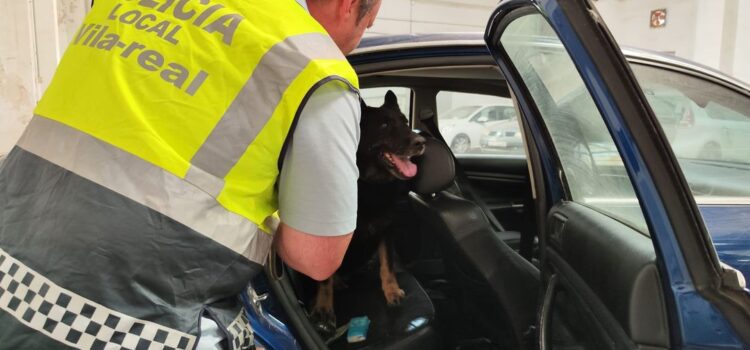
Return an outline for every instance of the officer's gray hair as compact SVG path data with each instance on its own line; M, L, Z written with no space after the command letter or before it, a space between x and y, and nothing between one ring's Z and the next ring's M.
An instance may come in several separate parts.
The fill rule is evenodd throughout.
M377 2L382 0L360 0L359 7L359 11L357 19L357 23L359 23L372 9L377 3ZM317 0L325 3L326 2L330 1L332 0Z
M369 13L377 2L382 0L360 0L359 12L357 20L357 22L359 22Z

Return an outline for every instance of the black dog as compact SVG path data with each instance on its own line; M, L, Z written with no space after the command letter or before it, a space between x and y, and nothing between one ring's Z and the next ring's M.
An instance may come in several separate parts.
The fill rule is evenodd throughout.
M404 203L408 197L409 187L407 181L417 174L417 166L411 161L411 157L420 156L424 151L424 139L412 131L404 114L400 112L396 96L392 91L388 91L385 97L385 103L379 108L368 107L363 102L360 126L361 132L357 155L357 164L360 174L358 185L358 211L357 226L342 264L334 277L319 283L316 297L313 305L311 319L320 332L329 336L335 331L336 323L333 307L333 279L351 272L366 264L377 250L379 260L381 285L387 304L392 305L398 304L405 294L398 284L393 268L394 260L393 234L400 225L397 203Z

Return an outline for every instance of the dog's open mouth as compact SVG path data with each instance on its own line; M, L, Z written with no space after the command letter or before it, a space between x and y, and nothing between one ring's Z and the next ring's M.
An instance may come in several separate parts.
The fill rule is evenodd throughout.
M390 163L393 175L401 179L409 179L413 177L417 174L417 166L411 160L410 156L397 155L392 153L385 152L387 153L383 153L383 157Z

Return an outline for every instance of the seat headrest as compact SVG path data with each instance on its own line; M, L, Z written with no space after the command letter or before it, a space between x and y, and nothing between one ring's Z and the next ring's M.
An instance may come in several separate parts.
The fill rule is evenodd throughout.
M423 196L428 196L438 192L448 187L453 183L455 176L455 165L452 153L448 146L442 142L432 137L426 137L424 154L419 159L415 160L419 168L418 172L414 179L413 187L413 191Z

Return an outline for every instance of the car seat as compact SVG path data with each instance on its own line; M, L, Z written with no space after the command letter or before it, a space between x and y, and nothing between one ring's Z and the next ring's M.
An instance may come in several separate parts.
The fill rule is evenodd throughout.
M451 285L459 286L468 302L463 309L467 312L472 312L486 325L493 341L501 344L505 348L525 348L533 342L533 327L535 323L539 289L539 270L506 244L491 228L488 220L479 206L445 190L454 183L455 169L454 158L448 146L434 138L427 138L426 151L419 161L420 170L415 179L411 198L420 223L429 227L443 242L443 256Z

